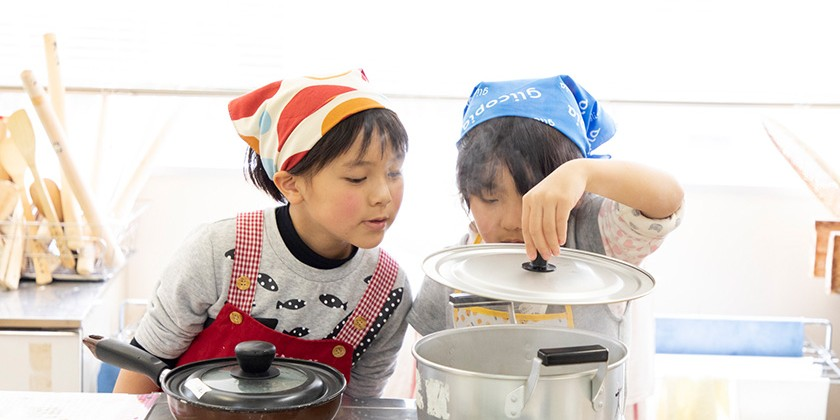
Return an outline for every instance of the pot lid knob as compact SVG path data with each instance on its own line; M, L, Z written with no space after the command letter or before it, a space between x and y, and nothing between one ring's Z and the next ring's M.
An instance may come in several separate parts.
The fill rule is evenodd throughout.
M522 264L522 268L529 271L536 272L553 272L556 268L556 266L547 262L541 255L542 254L537 253L536 259Z
M272 378L279 375L279 368L271 366L276 356L276 348L273 344L263 341L245 341L236 345L234 350L239 367L231 372L234 377L245 379L259 379Z

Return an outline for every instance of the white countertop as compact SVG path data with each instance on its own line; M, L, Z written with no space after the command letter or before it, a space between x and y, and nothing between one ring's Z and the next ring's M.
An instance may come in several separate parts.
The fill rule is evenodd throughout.
M34 281L21 280L18 290L6 290L0 291L0 328L25 328L68 329L80 328L83 321L93 307L110 286L113 279L104 281L56 281L47 285L36 285Z

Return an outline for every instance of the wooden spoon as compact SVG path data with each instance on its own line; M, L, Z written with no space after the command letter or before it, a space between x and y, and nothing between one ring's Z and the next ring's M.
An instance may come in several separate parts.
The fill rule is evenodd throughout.
M83 241L81 235L76 239L79 243L79 246L75 248L71 245L69 236L67 239L68 246L77 251L75 268L78 274L84 276L88 276L92 274L95 261L95 248L92 242L87 242ZM61 192L55 182L48 178L44 178L44 183L50 199L52 203L60 203L63 197ZM80 229L77 221L71 222L66 222L64 218L64 214L61 206L55 205L56 209L56 214L60 222L64 225L65 229L68 229L70 223L75 223L75 228ZM33 203L42 215L44 211L42 209L43 203L36 199L35 187L34 182L30 187L30 193L33 197Z
M23 218L29 224L28 235L27 245L32 252L32 258L35 270L36 284L47 284L52 282L52 270L46 257L47 252L43 245L38 241L34 239L37 228L35 217L32 211L32 206L26 193L24 185L26 163L17 148L10 139L3 139L0 143L0 164L11 177L20 196Z
M31 123L25 111L21 109L9 116L7 123L13 141L28 165L34 179L33 185L38 201L43 204L41 210L46 218L49 226L50 233L55 240L60 254L61 262L64 267L75 268L75 259L67 243L53 204L49 200L36 164L35 153L35 138Z
M47 204L43 203L39 198L36 190L37 188L35 183L30 184L30 194L33 198L33 203L41 214L45 214L46 211L45 206L50 204L54 207L55 215L59 223L64 223L64 215L61 207L55 203L60 203L61 197L61 193L56 183L52 180L44 177L43 182L49 201Z

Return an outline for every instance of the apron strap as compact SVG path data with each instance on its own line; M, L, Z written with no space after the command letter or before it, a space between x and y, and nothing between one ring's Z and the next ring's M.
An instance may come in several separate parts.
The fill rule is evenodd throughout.
M253 212L239 213L236 218L236 234L233 264L227 300L240 311L250 314L253 304L256 287L262 246L263 220L263 210L251 211Z
M335 339L347 342L354 348L358 347L368 330L372 327L371 322L377 319L392 289L399 271L399 265L384 250L380 249L379 259L371 280L358 304Z

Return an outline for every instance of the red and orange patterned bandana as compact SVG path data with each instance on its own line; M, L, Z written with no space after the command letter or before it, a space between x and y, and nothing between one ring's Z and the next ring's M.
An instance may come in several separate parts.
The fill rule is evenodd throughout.
M363 70L359 69L328 77L304 77L274 82L237 98L229 103L229 113L238 134L261 157L264 168L270 177L279 171L289 170L296 165L322 136L343 119L356 113L372 108L390 108L388 101L382 94L372 91Z

